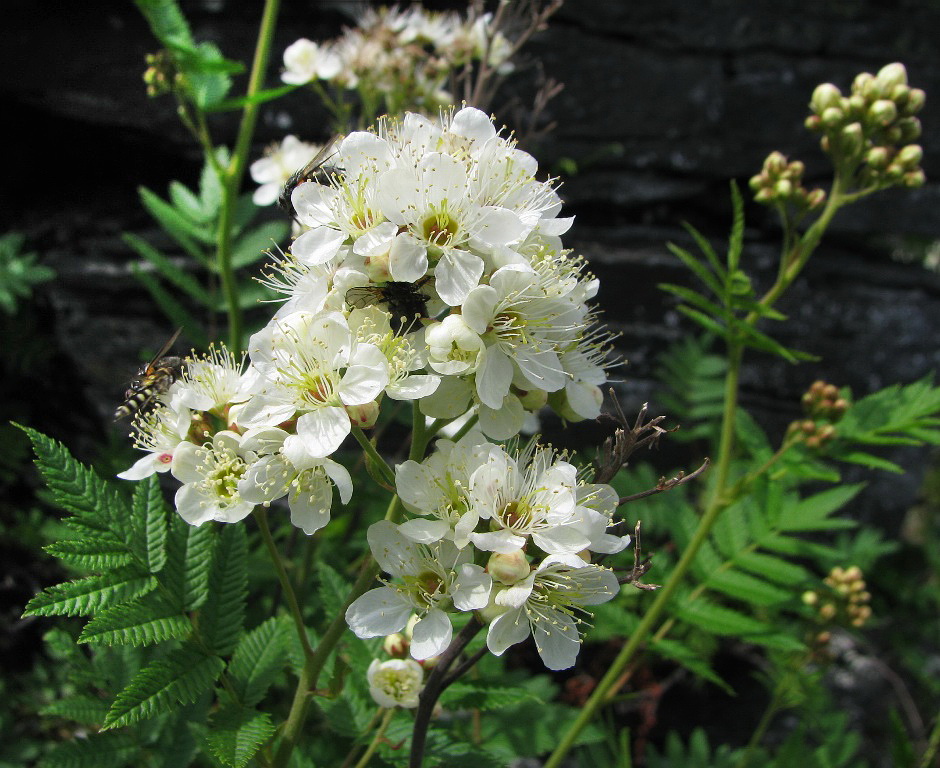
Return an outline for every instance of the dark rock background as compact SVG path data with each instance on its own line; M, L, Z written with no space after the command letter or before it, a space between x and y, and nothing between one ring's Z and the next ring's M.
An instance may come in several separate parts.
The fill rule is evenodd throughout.
M929 94L923 113L926 187L882 193L841 213L805 275L779 306L792 319L778 331L783 342L823 357L823 362L795 366L753 354L743 377L743 400L775 435L797 414L798 395L819 375L864 394L894 382L912 382L940 365L940 276L891 257L902 251L916 253L940 237L940 4L934 0L799 2L795 0L570 0L527 51L546 74L567 84L548 109L558 126L532 149L545 169L578 168L564 179L562 195L577 220L565 243L587 256L603 283L599 300L630 364L620 389L626 410L656 399L651 376L657 353L688 330L656 283L686 279L664 243L688 243L680 222L689 221L720 245L730 225L729 179L743 184L774 148L807 162L809 182L826 180L826 160L802 125L812 89L828 80L847 90L855 74L898 60L906 64L911 82ZM142 349L158 346L171 330L129 270L134 257L119 237L124 230L150 237L157 230L137 201L141 184L162 194L172 178L194 186L201 159L176 118L171 98L149 100L141 81L144 55L157 47L131 2L46 4L28 0L6 0L0 57L0 89L7 130L0 231L21 230L59 278L39 288L34 302L0 325L4 362L0 417L21 420L67 442L82 458L94 458L101 444L120 439L109 418ZM183 1L197 39L214 40L228 57L249 61L259 12L254 4L223 0ZM358 3L284 0L268 82L276 85L282 49L299 37L329 37L337 32ZM927 459L926 451L899 451L910 475L872 478L874 489L856 511L893 533L917 496ZM309 141L326 138L322 115L300 93L263 110L254 151L292 131ZM749 203L746 259L767 283L774 272L778 231L767 211ZM220 142L234 138L235 118L222 115L213 126ZM513 91L524 101L531 97L531 76L522 76ZM41 340L34 356L19 353L28 337Z

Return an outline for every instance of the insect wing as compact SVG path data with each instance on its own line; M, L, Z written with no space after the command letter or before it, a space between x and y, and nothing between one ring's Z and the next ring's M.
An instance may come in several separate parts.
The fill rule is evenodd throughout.
M296 218L296 213L291 200L292 191L301 183L314 180L323 166L335 153L334 148L340 137L339 135L335 135L325 144L307 164L293 173L285 184L278 198L278 205L293 218Z

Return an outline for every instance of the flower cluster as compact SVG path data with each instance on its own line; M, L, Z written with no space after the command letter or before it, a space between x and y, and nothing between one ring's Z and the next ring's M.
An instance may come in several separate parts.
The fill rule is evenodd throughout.
M358 89L365 105L381 98L385 111L394 114L410 108L426 112L454 103L454 97L447 89L451 76L470 63L486 59L488 66L502 73L511 71L512 44L501 32L491 29L492 14L485 14L466 19L455 13L428 11L418 5L405 10L384 8L366 10L354 28L348 28L338 39L320 44L302 37L284 51L282 80L289 84L323 83L338 89Z
M472 432L457 442L440 440L436 451L423 462L406 461L396 469L397 493L414 517L398 525L382 520L367 531L370 548L388 581L357 599L346 612L347 623L362 638L399 633L415 615L410 646L411 656L422 661L445 651L453 636L452 615L474 611L489 621L487 646L496 656L532 635L544 663L553 670L572 666L582 641L578 627L587 606L611 600L620 588L613 571L590 562L590 553L616 553L627 546L631 538L607 533L618 499L611 486L582 482L575 467L551 449L533 443L514 453Z

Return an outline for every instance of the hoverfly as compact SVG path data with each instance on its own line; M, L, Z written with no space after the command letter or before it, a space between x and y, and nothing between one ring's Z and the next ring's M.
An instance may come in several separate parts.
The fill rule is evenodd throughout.
M327 164L328 160L335 154L334 147L340 137L336 135L330 139L307 164L293 173L283 187L277 201L279 205L292 219L296 220L296 211L293 206L291 199L292 192L299 184L309 181L315 181L322 183L339 170L336 166Z
M167 355L183 329L179 328L150 361L139 369L125 393L125 400L116 410L114 416L115 421L132 415L147 408L159 395L167 392L173 382L179 378L182 373L184 365L183 358Z
M416 282L389 281L384 283L364 286L355 286L347 290L345 300L350 307L359 309L378 304L384 304L391 315L390 322L397 335L404 335L416 329L421 319L428 317L427 304L428 296L419 290L430 280L430 276L424 276Z

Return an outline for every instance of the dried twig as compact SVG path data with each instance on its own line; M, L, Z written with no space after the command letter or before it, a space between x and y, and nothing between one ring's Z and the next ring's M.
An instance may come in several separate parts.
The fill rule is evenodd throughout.
M618 504L621 505L657 494L674 488L687 483L695 479L705 471L710 465L710 460L706 457L699 468L688 474L681 470L676 476L668 479L661 477L655 487L644 491L619 498Z

